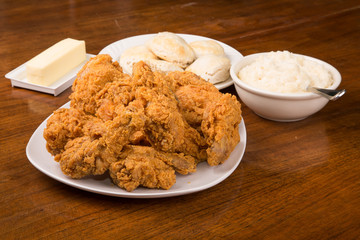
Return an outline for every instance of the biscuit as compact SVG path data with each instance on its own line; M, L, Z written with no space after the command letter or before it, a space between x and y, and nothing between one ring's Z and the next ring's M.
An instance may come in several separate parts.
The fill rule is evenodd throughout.
M211 55L205 55L195 60L190 66L186 68L186 71L189 71L194 73L210 83L215 84L221 82L222 82L228 79L230 75L229 72L231 65L230 61L227 57L223 56Z
M195 60L195 54L193 50L190 46L184 39L177 35L173 33L169 32L160 32L147 41L146 45L156 56L166 61L171 62L178 65L183 68L184 68L190 64Z
M175 64L163 60L151 59L147 59L143 61L150 67L150 69L154 72L160 72L166 74L169 72L178 71L184 71L182 68Z
M128 49L123 52L120 57L119 63L123 70L123 72L132 75L132 72L133 64L137 62L142 60L153 59L158 59L156 55L155 55L144 45L138 45L140 46L135 46Z
M195 41L188 44L191 46L195 53L197 58L201 57L201 56L210 54L222 56L225 55L224 48L217 42L213 40L198 40L200 41Z

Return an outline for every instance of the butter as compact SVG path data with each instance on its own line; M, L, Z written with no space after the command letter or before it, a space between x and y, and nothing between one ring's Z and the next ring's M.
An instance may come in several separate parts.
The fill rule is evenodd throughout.
M76 40L69 38L67 38L55 44L49 48L39 54L30 60L26 64L26 73L28 82L40 85L47 86L51 85L65 75L70 71L86 60L86 56L85 41Z

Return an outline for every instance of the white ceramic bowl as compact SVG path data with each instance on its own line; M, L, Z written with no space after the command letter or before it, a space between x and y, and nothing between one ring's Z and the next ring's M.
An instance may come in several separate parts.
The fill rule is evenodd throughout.
M237 92L242 102L255 112L257 115L270 120L288 122L301 120L321 110L329 101L325 98L313 93L277 93L259 89L248 85L238 78L238 73L242 68L251 63L262 54L267 54L265 53L258 53L243 57L233 64L230 70L230 73L234 83ZM337 69L325 62L318 59L298 54L293 55L302 56L309 60L317 62L321 64L333 75L334 82L328 89L336 89L341 82L341 76Z

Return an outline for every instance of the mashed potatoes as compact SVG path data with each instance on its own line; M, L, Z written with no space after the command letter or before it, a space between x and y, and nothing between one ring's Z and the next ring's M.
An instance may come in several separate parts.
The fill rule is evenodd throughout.
M308 60L301 56L297 56L287 51L279 51L275 52L271 52L260 56L251 64L245 67L238 73L238 77L244 82L254 87L269 91L283 93L297 93L306 92L306 88L310 85L311 86L322 88L327 88L331 86L334 81L330 72L326 70L324 66L314 61Z

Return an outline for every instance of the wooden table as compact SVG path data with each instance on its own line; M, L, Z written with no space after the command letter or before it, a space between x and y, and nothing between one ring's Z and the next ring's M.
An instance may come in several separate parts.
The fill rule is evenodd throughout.
M360 3L354 0L332 1L196 1L192 2L182 1L20 1L0 0L0 76L0 133L0 239L146 239L150 238L161 239L359 239L360 233L360 124L360 44ZM61 183L45 175L32 166L27 158L25 149L30 137L41 122L55 110L68 101L70 89L57 96L12 87L5 74L28 60L54 43L67 37L86 40L87 53L96 54L108 44L127 37L162 31L201 35L219 40L233 47L244 55L275 50L286 50L319 58L335 66L342 74L341 88L347 89L345 96L335 102L331 102L319 112L305 120L289 123L274 122L258 117L243 103L242 107L247 133L247 144L245 154L238 168L225 180L212 188L192 194L169 198L147 199L134 199L105 196L80 190ZM235 87L231 86L221 91L236 94Z

